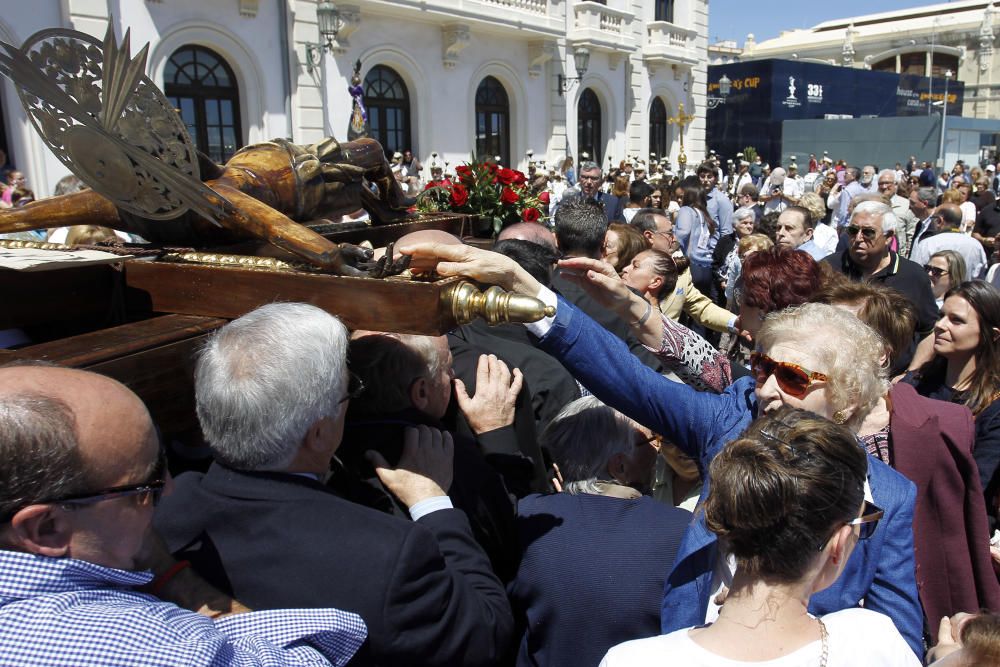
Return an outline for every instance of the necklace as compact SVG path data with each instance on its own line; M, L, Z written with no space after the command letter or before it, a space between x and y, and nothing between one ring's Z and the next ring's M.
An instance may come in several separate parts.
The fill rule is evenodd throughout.
M819 624L821 637L821 654L820 667L827 667L829 647L828 638L828 631L822 619L817 617L817 620Z

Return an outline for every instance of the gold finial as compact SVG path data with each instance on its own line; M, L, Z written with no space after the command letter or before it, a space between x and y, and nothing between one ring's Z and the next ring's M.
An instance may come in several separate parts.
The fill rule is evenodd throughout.
M533 297L507 292L496 286L489 287L485 292L480 290L470 282L460 281L443 292L441 298L445 305L449 309L458 324L467 324L478 316L486 320L490 326L507 322L533 322L555 314L554 308Z

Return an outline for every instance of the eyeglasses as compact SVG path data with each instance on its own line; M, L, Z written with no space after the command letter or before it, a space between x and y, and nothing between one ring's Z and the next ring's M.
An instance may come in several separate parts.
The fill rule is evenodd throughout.
M950 273L949 271L936 266L928 265L924 265L923 268L926 272L936 278L939 278Z
M879 521L884 515L884 511L872 503L866 500L860 517L846 523L848 526L860 526L859 536L859 540L867 540L873 535L877 527Z
M854 225L847 225L846 230L849 238L853 239L860 232L863 238L868 241L874 240L879 232L875 228L867 227L861 227Z
M164 491L167 473L167 460L165 450L161 448L158 459L148 480L137 484L113 487L90 493L82 494L76 494L46 501L46 503L57 504L63 506L84 506L118 498L134 496L139 506L157 506Z
M814 382L824 382L828 380L828 376L822 373L811 371L791 362L779 362L762 353L755 352L750 355L751 370L758 386L762 386L770 376L774 376L779 387L786 393L795 398L800 398L804 397Z
M350 400L358 398L364 391L366 387L363 381L358 375L353 372L349 371L349 379L347 393L344 397L339 400L337 404L338 406Z
M880 182L879 181L878 186L880 189L885 188L891 187L896 184L893 182Z

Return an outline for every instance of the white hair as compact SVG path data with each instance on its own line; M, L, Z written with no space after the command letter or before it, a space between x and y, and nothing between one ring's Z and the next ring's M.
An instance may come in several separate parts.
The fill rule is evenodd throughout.
M887 234L895 231L897 224L897 219L890 206L880 201L863 201L856 205L851 216L851 223L860 215L880 218L883 233Z
M241 470L281 470L292 461L309 428L324 417L335 415L347 385L346 355L348 339L347 329L337 318L314 306L296 303L277 303L263 306L226 325L211 338L202 351L195 370L196 407L202 430L216 457L223 464Z
M755 213L752 208L746 207L740 207L735 210L732 215L732 220L736 221L751 218L756 219Z
M545 429L540 438L541 444L549 450L559 467L565 490L570 494L587 493L598 493L597 482L610 479L607 469L608 461L616 454L622 453L632 455L636 423L592 396L587 396L575 400L564 407Z
M876 179L880 179L884 176L888 176L892 178L894 183L897 181L897 176L895 170L889 169L883 169L876 175Z

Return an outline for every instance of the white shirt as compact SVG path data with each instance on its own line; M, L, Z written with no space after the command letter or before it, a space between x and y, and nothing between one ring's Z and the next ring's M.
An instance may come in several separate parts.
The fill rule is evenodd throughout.
M822 618L828 630L828 667L919 667L921 663L897 631L890 618L874 611L858 608L852 608L828 614ZM612 648L600 663L600 667L635 667L673 665L688 667L815 667L820 664L822 653L822 642L818 640L782 657L765 661L738 661L721 657L702 647L689 636L689 629L684 629L665 635L626 642Z
M911 251L910 259L922 267L926 265L932 255L942 250L954 250L962 256L966 264L966 275L958 278L952 277L952 283L977 279L982 276L988 264L987 257L981 243L970 236L961 233L949 232L922 238Z
M813 239L817 246L821 248L829 254L833 254L836 250L839 242L839 238L836 231L830 226L824 223L818 223L814 231Z

